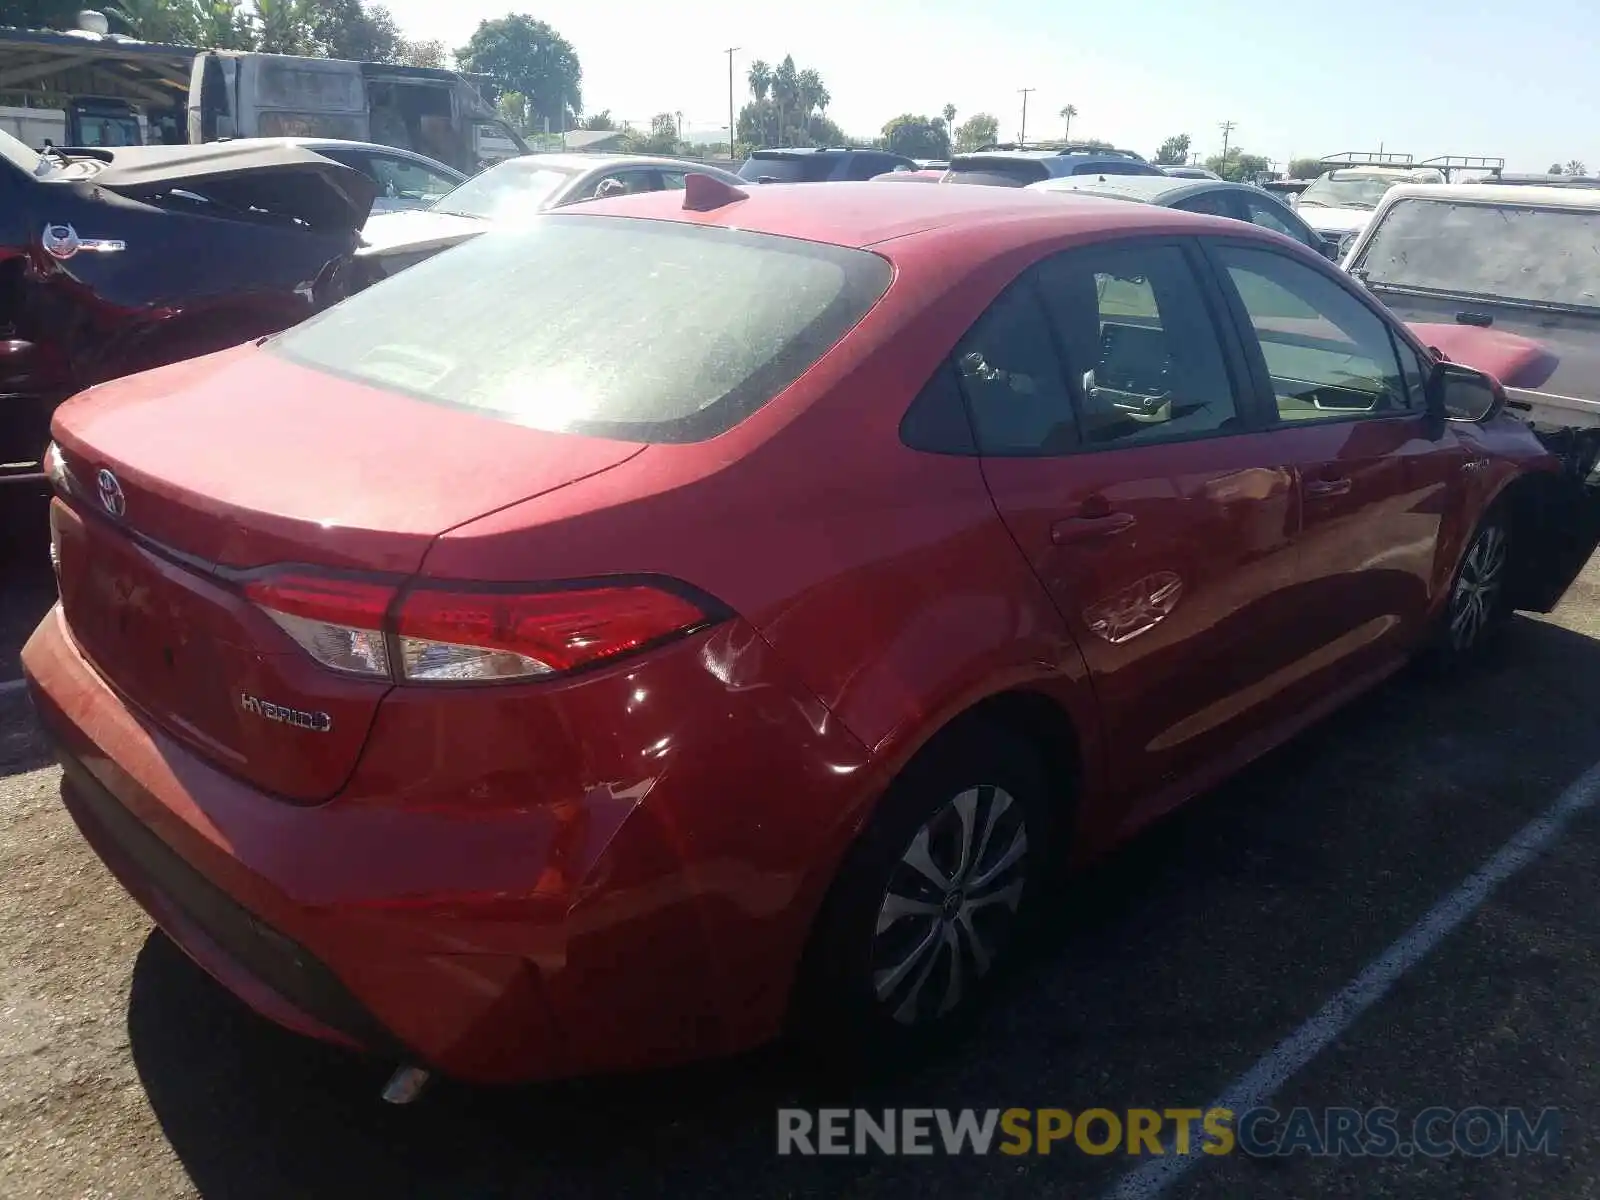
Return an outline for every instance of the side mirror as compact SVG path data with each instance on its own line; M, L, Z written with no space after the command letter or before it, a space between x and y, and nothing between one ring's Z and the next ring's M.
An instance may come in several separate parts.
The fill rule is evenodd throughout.
M1477 423L1489 420L1503 410L1506 404L1506 395L1503 387L1493 376L1456 363L1442 362L1435 365L1427 384L1427 400L1430 413L1445 419Z

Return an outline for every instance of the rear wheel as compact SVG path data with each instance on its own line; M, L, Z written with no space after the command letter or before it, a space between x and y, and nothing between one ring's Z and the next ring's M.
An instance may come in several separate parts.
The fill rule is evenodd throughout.
M947 734L921 754L891 787L844 863L815 926L796 997L800 1032L835 1049L891 1051L914 1047L971 1014L1015 942L1026 912L1039 892L1055 829L1043 764L1032 744L1005 729L975 724Z

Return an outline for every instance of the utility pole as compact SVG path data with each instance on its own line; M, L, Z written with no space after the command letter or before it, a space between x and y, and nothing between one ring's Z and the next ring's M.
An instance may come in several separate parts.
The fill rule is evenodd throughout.
M1226 167L1228 154L1229 142L1232 131L1237 127L1237 122L1229 119L1218 124L1223 135L1222 156L1223 167Z
M1028 97L1037 88L1027 87L1018 90L1022 96L1021 129L1019 135L1019 144L1025 147L1026 137L1026 120Z
M737 161L735 146L736 130L735 122L734 77L734 61L733 56L741 47L731 47L724 52L728 55L729 79L729 88L728 92L729 104L729 120L728 129L729 135L728 152L730 160Z

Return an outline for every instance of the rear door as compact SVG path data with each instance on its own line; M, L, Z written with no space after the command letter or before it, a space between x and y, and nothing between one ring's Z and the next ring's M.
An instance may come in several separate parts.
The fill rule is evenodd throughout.
M1256 336L1245 340L1252 368L1271 401L1278 441L1295 472L1303 506L1299 585L1306 621L1328 639L1317 658L1346 683L1375 668L1421 630L1436 596L1448 583L1448 566L1440 544L1449 516L1460 507L1468 472L1479 457L1451 424L1427 416L1423 387L1427 366L1409 344L1396 337L1389 320L1352 285L1270 246L1219 241L1211 245L1218 270L1242 326Z
M1296 505L1291 471L1272 461L1272 438L1259 431L1233 338L1188 246L1178 241L1143 239L1101 248L1073 251L1042 263L1002 295L957 348L956 363L980 441L985 476L1002 517L1072 630L1090 667L1103 713L1115 782L1125 793L1142 794L1195 773L1263 719L1262 703L1286 664L1273 630L1275 598L1293 582Z

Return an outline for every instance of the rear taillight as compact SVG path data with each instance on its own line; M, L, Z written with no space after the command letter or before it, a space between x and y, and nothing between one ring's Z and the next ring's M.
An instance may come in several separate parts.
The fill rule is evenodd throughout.
M589 583L532 590L473 589L418 586L401 593L389 585L308 573L283 571L247 583L245 594L319 663L343 673L415 683L451 683L539 678L570 672L685 634L717 619L710 608L669 587L648 583Z
M341 673L379 677L390 676L390 660L384 628L386 615L395 593L392 587L365 581L296 573L269 576L247 583L245 594L319 663Z

